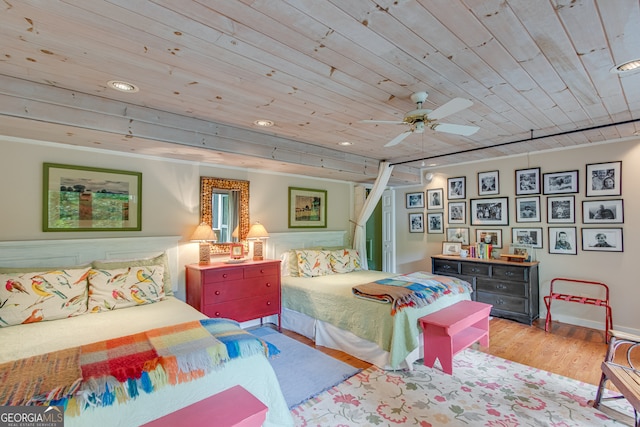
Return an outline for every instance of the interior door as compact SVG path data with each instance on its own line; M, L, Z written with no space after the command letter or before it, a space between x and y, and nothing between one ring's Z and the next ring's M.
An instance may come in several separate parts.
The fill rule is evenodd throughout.
M388 189L383 192L381 199L382 209L382 271L392 273L396 273L395 221L395 191L392 189Z

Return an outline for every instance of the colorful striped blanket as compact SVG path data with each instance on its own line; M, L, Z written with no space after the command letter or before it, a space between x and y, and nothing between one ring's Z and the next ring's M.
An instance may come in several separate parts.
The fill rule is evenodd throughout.
M222 366L228 360L240 357L247 357L261 352L266 355L273 355L279 352L274 346L269 347L264 341L241 329L237 322L225 319L208 319L179 324L23 359L0 365L0 405L64 405L66 415L77 415L88 406L106 406L136 398L143 391L148 393L167 385L190 381Z
M395 315L398 311L408 307L423 307L444 295L451 294L459 294L472 291L472 287L469 283L454 277L444 276L437 276L424 272L409 273L354 286L352 290L353 294L358 297L379 302L391 304L391 314Z

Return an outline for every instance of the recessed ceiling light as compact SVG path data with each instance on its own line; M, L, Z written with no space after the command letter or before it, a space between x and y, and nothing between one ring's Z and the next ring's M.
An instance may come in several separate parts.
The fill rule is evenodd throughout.
M107 82L108 86L119 91L131 93L138 92L139 88L135 85L124 81L114 80L111 81Z
M617 73L621 73L631 71L640 68L640 59L633 59L635 60L628 61L618 65L611 69L611 71Z
M274 122L270 120L260 119L253 122L255 125L263 127L270 127L274 125Z
M353 143L348 141L344 141L336 143L341 146L349 146L353 145Z

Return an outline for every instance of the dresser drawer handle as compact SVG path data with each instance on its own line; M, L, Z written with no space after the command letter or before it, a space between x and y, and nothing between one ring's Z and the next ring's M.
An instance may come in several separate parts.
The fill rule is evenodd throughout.
M228 276L228 274L227 273L223 273L222 276L222 277L226 279Z
M267 282L266 285L266 287L271 287L271 283L269 282Z
M440 267L444 270L448 270L451 269L451 266L447 265L444 265Z
M215 317L221 317L221 313L219 312L215 312Z
M506 289L509 287L506 285L502 284L498 284L497 286L496 284L496 289Z
M479 272L481 270L477 268L472 268L471 271L475 273Z
M510 271L506 271L505 274L507 276L513 276L514 274L514 272Z
M502 305L506 303L502 300L502 299L498 299L495 301L496 305Z
M264 274L264 270L262 269L260 269L260 273Z
M267 306L270 306L271 305L271 301L267 301Z
M213 293L216 295L220 295L222 293L218 290L217 290Z

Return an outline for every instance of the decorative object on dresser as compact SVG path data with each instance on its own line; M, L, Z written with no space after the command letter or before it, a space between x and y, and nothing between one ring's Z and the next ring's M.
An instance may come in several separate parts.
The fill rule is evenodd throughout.
M190 240L199 242L199 264L208 264L210 261L210 242L214 242L217 240L215 233L211 227L206 222L202 222L196 229L192 235Z
M264 260L263 251L263 243L262 239L267 239L269 236L268 232L262 224L256 221L251 227L247 236L247 240L254 240L253 245L253 261Z
M206 266L195 264L186 265L186 302L210 318L225 317L241 322L274 315L278 315L278 330L281 326L281 303L280 260L265 260L261 261L250 261L240 264L212 263Z
M238 243L233 243L231 244L230 245L230 259L233 260L239 260L244 259L244 247L242 244Z
M539 317L539 295L538 262L512 262L500 260L482 260L470 258L463 259L456 256L437 255L432 257L432 273L454 276L473 284L474 289L473 298L478 301L493 305L491 316L506 318L530 325Z

